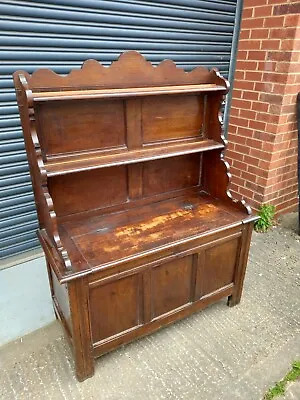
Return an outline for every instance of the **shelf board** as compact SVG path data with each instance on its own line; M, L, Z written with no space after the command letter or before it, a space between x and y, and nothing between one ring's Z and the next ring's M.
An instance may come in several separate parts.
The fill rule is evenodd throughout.
M190 94L204 92L215 92L219 91L223 92L227 91L226 87L213 84L198 84L194 85L163 86L126 88L110 89L85 90L63 91L37 92L33 94L33 100L36 102L41 102L62 100L98 99L134 97L158 95Z
M44 164L47 172L47 176L50 177L89 170L136 163L141 162L148 161L156 159L160 159L189 154L224 148L224 144L211 140L198 140L200 141L177 144L162 145L156 146L151 146L140 149L132 150L123 150L117 153L112 154L100 155L89 157L81 154L76 157L73 156L68 160L64 154L63 159L52 159Z

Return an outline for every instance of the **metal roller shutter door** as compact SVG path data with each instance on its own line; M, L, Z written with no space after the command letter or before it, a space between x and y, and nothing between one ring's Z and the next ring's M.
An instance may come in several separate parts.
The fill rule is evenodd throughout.
M132 49L140 51L149 60L155 64L166 58L170 58L176 61L177 65L189 70L199 65L210 67L217 66L224 75L228 77L236 8L236 1L224 0L207 1L195 0L137 1L124 0L114 1L88 0L10 1L2 0L0 4L1 35L0 94L0 189L1 193L0 220L0 241L1 259L37 247L38 243L35 232L38 227L29 173L13 86L12 73L19 68L31 72L38 68L50 68L59 73L68 73L71 68L78 68L87 58L94 58L106 64L116 59L121 52Z

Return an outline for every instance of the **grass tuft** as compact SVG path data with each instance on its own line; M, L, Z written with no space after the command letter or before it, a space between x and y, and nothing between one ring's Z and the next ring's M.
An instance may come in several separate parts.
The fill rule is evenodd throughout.
M272 226L274 223L275 212L276 210L275 206L270 204L262 204L258 210L258 214L260 218L255 224L254 227L257 232L261 232L263 233L269 230Z
M278 382L271 388L267 392L264 397L264 400L271 400L278 396L280 396L284 395L286 387L289 382L291 382L295 381L300 378L300 360L294 362L291 369L283 379Z

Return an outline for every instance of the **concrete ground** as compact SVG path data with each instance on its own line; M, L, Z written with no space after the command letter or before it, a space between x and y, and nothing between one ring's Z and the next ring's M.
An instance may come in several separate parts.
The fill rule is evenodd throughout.
M74 366L70 350L58 322L1 348L0 353L0 398L5 400L16 399L84 399L115 400L124 399L145 400L150 399L229 400L260 400L268 388L285 375L294 359L300 359L300 238L296 233L297 214L291 214L283 220L282 224L266 234L254 234L242 301L239 306L228 308L224 300L180 322L110 353L97 360L95 376L82 383L77 382L74 375ZM285 397L289 400L294 397Z

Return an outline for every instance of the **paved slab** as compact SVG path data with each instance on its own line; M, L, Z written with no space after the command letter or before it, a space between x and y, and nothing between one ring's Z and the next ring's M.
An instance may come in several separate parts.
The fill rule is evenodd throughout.
M261 400L266 390L285 375L292 361L300 356L300 239L295 232L297 214L284 218L283 225L266 234L254 234L242 303L238 307L230 308L222 301L195 315L136 342L132 343L104 356L97 361L95 377L82 383L75 381L72 356L59 324L55 323L44 329L3 347L0 351L0 398L5 400L16 399L55 399L145 400L149 399L230 400Z

